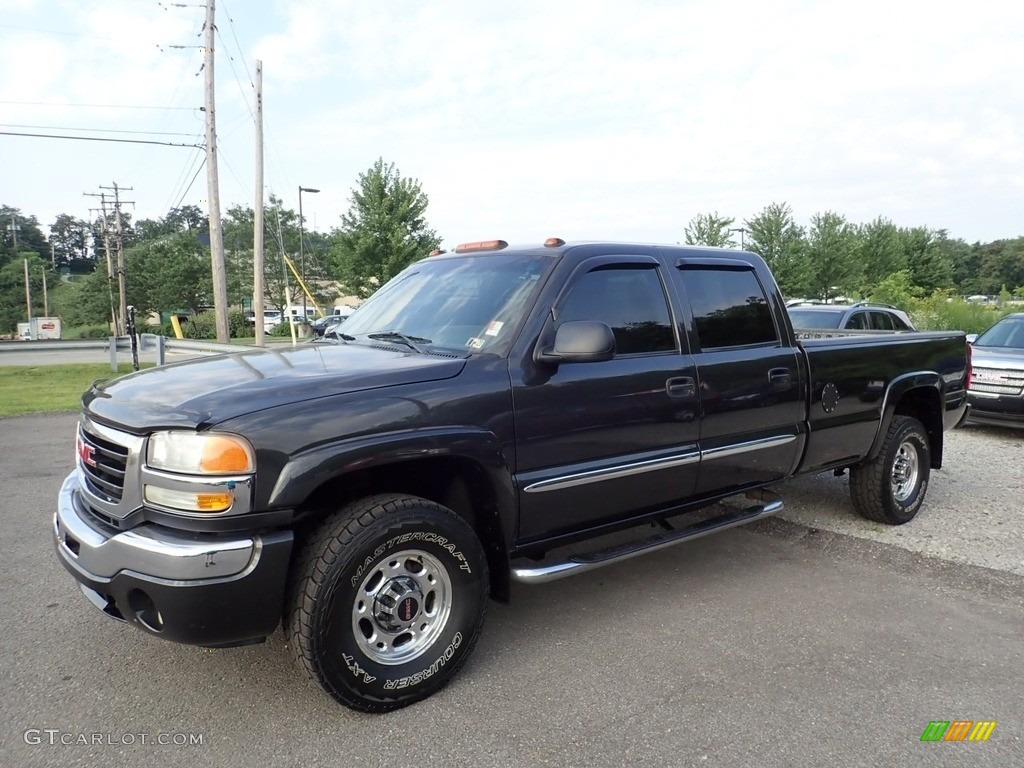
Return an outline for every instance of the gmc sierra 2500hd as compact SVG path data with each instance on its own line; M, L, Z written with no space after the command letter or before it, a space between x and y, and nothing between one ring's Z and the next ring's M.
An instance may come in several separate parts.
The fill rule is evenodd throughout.
M509 247L502 241L473 243L420 260L378 290L331 338L289 349L255 350L160 367L92 386L83 396L75 468L62 487L53 526L58 557L96 607L155 636L214 648L258 642L281 627L299 664L337 701L361 711L382 712L421 700L451 680L478 639L488 598L508 600L511 582L544 582L751 521L780 510L782 501L767 488L795 474L849 470L853 505L863 516L893 525L909 522L922 506L932 469L942 466L943 434L964 416L970 358L963 333L892 334L797 341L776 283L762 258L742 251L620 243L566 243L554 237L539 246ZM604 542L628 529L640 532L639 540Z

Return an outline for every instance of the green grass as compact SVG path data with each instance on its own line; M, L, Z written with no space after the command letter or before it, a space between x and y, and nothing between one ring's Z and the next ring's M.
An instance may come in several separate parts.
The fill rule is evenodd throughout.
M108 379L121 374L133 372L130 364L120 364L119 374L113 374L109 364L75 364L71 365L0 366L0 417L22 414L77 410L80 406L81 395L96 379ZM141 364L143 368L153 367L152 364Z

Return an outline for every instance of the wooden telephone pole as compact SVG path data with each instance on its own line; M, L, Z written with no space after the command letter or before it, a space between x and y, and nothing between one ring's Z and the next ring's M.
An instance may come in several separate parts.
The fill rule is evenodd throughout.
M114 307L113 290L114 269L111 255L109 233L107 225L107 203L105 193L83 193L87 196L99 197L101 201L101 209L90 208L91 213L99 210L101 214L101 229L107 266L109 302L111 311L111 318L113 322L115 335L123 335L121 321Z
M263 105L262 82L262 61L257 60L256 65L256 174L255 184L256 192L254 218L254 251L253 264L254 274L253 305L256 345L261 347L265 345L264 312L264 208L263 185Z
M228 310L225 260L220 208L216 137L214 85L215 0L207 0L205 30L205 98L207 172L208 190L209 224L214 300L217 340L223 343L229 342ZM254 318L258 321L263 318Z
M127 308L125 279L126 275L123 240L123 233L121 215L121 208L122 202L119 196L119 192L124 189L131 191L131 187L127 188L119 187L115 181L111 187L100 186L101 189L113 190L114 196L114 214L116 266L118 281L118 297L119 295L117 326L117 335L122 336L127 335ZM131 201L126 201L126 204L135 204Z

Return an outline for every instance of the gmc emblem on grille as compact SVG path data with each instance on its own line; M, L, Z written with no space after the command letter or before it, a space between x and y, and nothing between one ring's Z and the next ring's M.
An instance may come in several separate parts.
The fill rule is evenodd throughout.
M97 466L96 461L94 456L95 452L95 448L91 445L87 443L80 437L78 437L77 442L78 442L77 451L79 457L83 464L93 467Z

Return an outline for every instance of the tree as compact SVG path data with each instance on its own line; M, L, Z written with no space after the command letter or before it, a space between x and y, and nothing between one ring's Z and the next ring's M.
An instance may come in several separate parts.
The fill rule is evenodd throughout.
M45 278L49 289L58 281L51 268L49 260L44 260L36 253L25 250L19 252L18 257L0 266L0 333L7 334L16 331L18 322L26 322L29 316L26 304L25 283L25 261L28 261L29 289L32 301L31 317L43 316L44 305L42 287Z
M902 246L898 228L889 220L879 216L871 223L857 227L864 278L861 287L862 294L869 294L886 279L908 269L907 256Z
M853 227L839 214L829 211L812 216L807 245L811 279L811 291L816 297L825 300L850 293L858 287L862 276L862 266L858 260L856 235Z
M187 205L171 209L164 217L153 220L147 219L139 221L136 225L135 230L137 238L140 241L182 232L208 233L208 218L197 205Z
M188 309L196 313L211 305L213 293L209 249L199 244L193 234L184 232L141 243L126 251L126 290L129 302L142 312L153 312Z
M869 295L871 301L906 309L912 306L913 300L921 296L921 289L913 285L910 275L909 270L899 270L882 278L874 287Z
M722 217L716 212L709 214L699 214L689 221L685 229L685 239L687 244L714 247L730 247L734 246L729 229L735 219Z
M953 284L952 271L952 263L937 246L934 233L923 226L909 229L904 228L899 231L902 248L906 256L906 263L910 273L912 283L922 289L927 295L937 290L950 288Z
M21 258L20 254L24 252L49 255L50 250L48 242L39 227L38 221L35 216L24 216L19 209L4 205L0 205L0 266L14 260Z
M372 167L358 177L358 187L353 189L350 210L342 216L341 226L335 234L331 255L336 274L350 293L365 298L415 260L422 258L440 245L441 239L427 224L424 216L429 201L417 180L401 177L394 164L386 164L380 157Z
M958 293L965 296L981 293L979 278L981 267L981 246L979 242L971 246L962 239L950 239L946 230L941 229L936 231L936 246L949 262L951 266L951 277L953 285Z
M61 316L65 326L84 325L95 325L109 323L116 312L117 298L117 289L116 280L112 281L107 274L105 265L97 264L95 270L73 282L73 300L66 303L67 309ZM135 297L129 293L129 303L134 303Z
M89 224L82 219L66 214L59 214L53 224L50 225L50 242L52 249L51 255L55 266L70 266L72 272L82 272L91 271L93 263L89 255L88 238L90 231Z
M773 203L764 208L758 215L744 222L750 233L748 249L765 259L772 271L780 288L785 296L796 297L805 295L811 282L803 230L795 224L790 206L785 203Z
M999 292L1002 286L1016 286L1024 284L1024 237L1011 240L998 240L982 246L978 278L982 293L995 294Z

